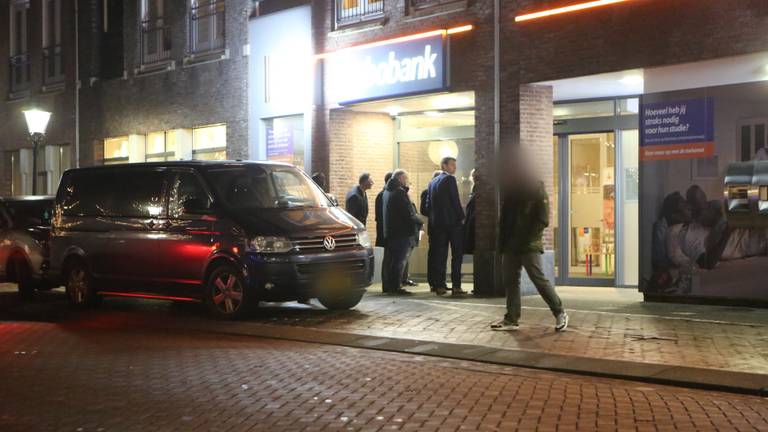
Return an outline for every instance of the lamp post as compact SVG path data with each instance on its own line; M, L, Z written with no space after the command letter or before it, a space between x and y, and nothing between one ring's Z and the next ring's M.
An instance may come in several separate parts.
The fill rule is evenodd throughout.
M34 148L33 153L33 195L37 195L37 169L38 149L43 140L47 126L52 113L36 109L23 111Z

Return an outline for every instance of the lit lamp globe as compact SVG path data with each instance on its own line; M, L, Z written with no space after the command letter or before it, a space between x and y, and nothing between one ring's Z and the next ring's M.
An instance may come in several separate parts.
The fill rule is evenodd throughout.
M51 117L51 113L45 111L34 109L32 110L27 110L23 111L26 121L30 135L41 134L45 134L47 126Z
M37 196L38 190L37 180L38 150L39 146L43 138L51 116L50 112L35 109L23 111L34 148L33 153L33 160L32 193Z

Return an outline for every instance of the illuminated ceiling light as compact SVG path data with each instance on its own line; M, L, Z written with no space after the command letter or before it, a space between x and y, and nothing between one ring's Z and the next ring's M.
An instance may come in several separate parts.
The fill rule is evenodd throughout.
M426 111L423 113L427 116L432 117L440 117L444 115L444 113L437 111Z
M627 2L632 0L598 0L592 1L584 2L568 6L557 8L521 15L515 17L515 22L520 22L532 20L545 17L573 12L621 3Z
M390 39L367 43L320 54L314 56L315 60L319 60L330 56L337 53L367 48L404 42L426 38L441 35L449 35L469 31L473 29L473 25L465 25L463 26L455 27L448 29L442 29L404 36Z
M644 81L644 77L640 75L627 75L619 80L621 84L628 85L638 85L643 83Z
M432 103L435 108L442 109L461 108L466 107L470 107L473 105L473 101L471 98L463 96L448 95L435 98Z
M402 110L400 107L396 106L390 106L385 109L385 110L390 116L394 117L398 115L401 111Z

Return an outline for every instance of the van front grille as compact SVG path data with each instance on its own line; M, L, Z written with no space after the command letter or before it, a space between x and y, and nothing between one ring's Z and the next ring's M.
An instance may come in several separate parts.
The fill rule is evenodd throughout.
M362 259L358 260L354 260L338 262L314 263L297 264L298 272L304 275L311 275L337 273L352 273L361 271L365 269L365 260Z
M293 243L298 251L323 251L327 250L324 244L326 237L333 237L336 246L331 250L348 249L358 246L357 234L353 233L345 233L336 235L312 237L306 238L299 238L293 239Z

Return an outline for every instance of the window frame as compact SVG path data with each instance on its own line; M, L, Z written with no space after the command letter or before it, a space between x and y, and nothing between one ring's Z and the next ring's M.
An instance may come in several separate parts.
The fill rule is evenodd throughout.
M141 66L163 64L170 60L172 47L171 28L166 20L167 8L167 2L164 0L138 0L138 4L139 14L138 15L137 32L139 36L139 57ZM150 48L155 48L154 54L149 52Z
M9 5L9 91L11 98L18 97L24 92L28 91L31 79L31 61L29 56L30 40L30 0L10 0ZM22 14L21 22L17 23L16 16L20 10ZM21 29L16 28L21 25Z
M188 52L192 55L215 53L226 51L226 4L225 0L189 0L188 23L188 32L189 36L188 47ZM201 44L198 40L200 24L201 20L209 21L208 26L209 37ZM223 15L223 20L221 27L221 38L216 37L219 33L218 22L218 15Z
M334 11L336 28L340 28L378 19L384 16L386 7L385 0L334 0ZM345 7L345 3L350 3L354 2L354 6ZM380 4L380 6L372 6L372 5ZM344 11L348 11L345 15Z

